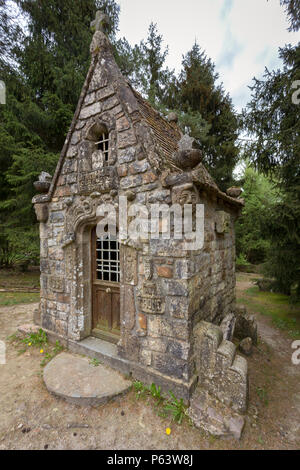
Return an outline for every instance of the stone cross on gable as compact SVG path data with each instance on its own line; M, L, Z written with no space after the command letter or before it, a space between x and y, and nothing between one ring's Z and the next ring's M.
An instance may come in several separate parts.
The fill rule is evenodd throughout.
M105 30L109 24L109 17L104 13L100 10L99 9L96 13L96 18L90 24L92 30L94 31L98 31L105 32Z

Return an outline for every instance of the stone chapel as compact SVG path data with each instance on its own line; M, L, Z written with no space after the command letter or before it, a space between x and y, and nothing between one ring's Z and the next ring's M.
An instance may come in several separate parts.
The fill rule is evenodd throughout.
M32 199L40 226L41 302L36 320L53 340L57 339L71 351L97 358L104 363L148 384L154 383L188 401L199 382L223 402L240 412L245 411L248 389L246 359L237 355L230 333L227 337L219 325L235 314L235 246L234 223L244 205L239 192L235 187L225 193L221 192L202 163L202 153L193 139L181 132L174 112L166 119L150 106L122 75L114 59L112 47L101 25L97 25L90 48L91 62L74 117L53 178L43 172L35 186L38 194ZM183 240L142 239L134 244L109 235L99 239L96 228L98 222L97 209L101 203L112 204L118 212L119 196L125 196L128 206L138 203L148 206L152 204L202 204L204 208L204 246L197 250L185 250Z

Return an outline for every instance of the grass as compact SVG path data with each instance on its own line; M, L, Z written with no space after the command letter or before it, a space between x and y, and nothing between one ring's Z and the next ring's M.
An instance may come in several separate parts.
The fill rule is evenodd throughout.
M13 288L39 288L40 284L40 275L39 271L21 273L17 271L6 269L0 269L0 288L8 288L12 289Z
M238 297L237 299L238 303L246 305L252 313L259 313L262 315L268 316L272 318L272 323L278 328L286 331L291 338L296 339L300 339L300 303L291 304L288 296L282 294L269 292L261 292L257 286L254 286L242 292L238 292Z
M38 293L34 293L14 292L0 292L0 307L5 306L11 306L21 304L35 303L40 301L40 294Z
M11 269L0 269L0 289L6 289L10 292L0 292L0 307L7 306L11 306L21 304L35 303L39 301L40 296L39 292L34 291L39 289L40 281L40 275L39 271L29 272L22 273ZM24 289L24 292L20 291L13 292L13 289Z

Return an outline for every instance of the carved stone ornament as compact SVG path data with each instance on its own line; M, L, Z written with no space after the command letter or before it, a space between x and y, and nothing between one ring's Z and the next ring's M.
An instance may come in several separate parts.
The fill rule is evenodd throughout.
M145 279L148 281L152 279L153 273L153 262L151 258L150 257L146 257L143 262L144 266L144 271Z
M69 235L76 233L76 230L79 224L90 221L96 219L96 215L97 207L99 206L100 202L99 198L91 199L82 197L82 198L71 206L68 210L66 216L65 235L66 233L66 242L68 241Z
M96 13L96 18L90 24L92 31L100 31L105 33L106 30L110 23L108 15L107 15L100 10L99 9Z
M126 246L127 247L123 246L122 251L123 249L123 265L124 281L126 284L135 285L137 284L137 252L134 248Z
M53 276L49 278L49 287L51 291L55 292L60 293L64 292L64 279L60 277L54 276Z
M219 234L224 234L229 232L230 228L230 215L227 213L223 211L217 211L216 214L216 232Z
M186 183L188 184L181 185L173 188L172 195L172 200L173 204L179 204L183 206L187 204L197 204L199 201L199 197L198 192L194 185L191 183Z
M197 166L203 159L203 155L201 151L198 147L198 145L195 139L186 134L181 139L178 144L178 150L172 157L174 162L179 168L186 169L191 169Z
M165 311L165 301L164 297L160 296L157 291L157 287L156 283L152 282L145 282L141 290L138 299L140 311L147 314L162 315Z
M48 193L51 183L52 178L50 174L45 172L42 172L40 173L38 181L34 182L34 186L35 190L39 193L44 194Z
M113 167L106 167L93 171L79 174L79 190L80 194L88 195L96 191L103 193L110 192L112 190L117 189L117 178L115 170Z

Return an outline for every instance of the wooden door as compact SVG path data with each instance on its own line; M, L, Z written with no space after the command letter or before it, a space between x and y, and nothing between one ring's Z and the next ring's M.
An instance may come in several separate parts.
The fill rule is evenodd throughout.
M98 239L95 228L92 233L92 255L93 259L92 266L92 335L111 342L117 343L120 335L120 259L119 244L117 240L110 237L107 239Z

